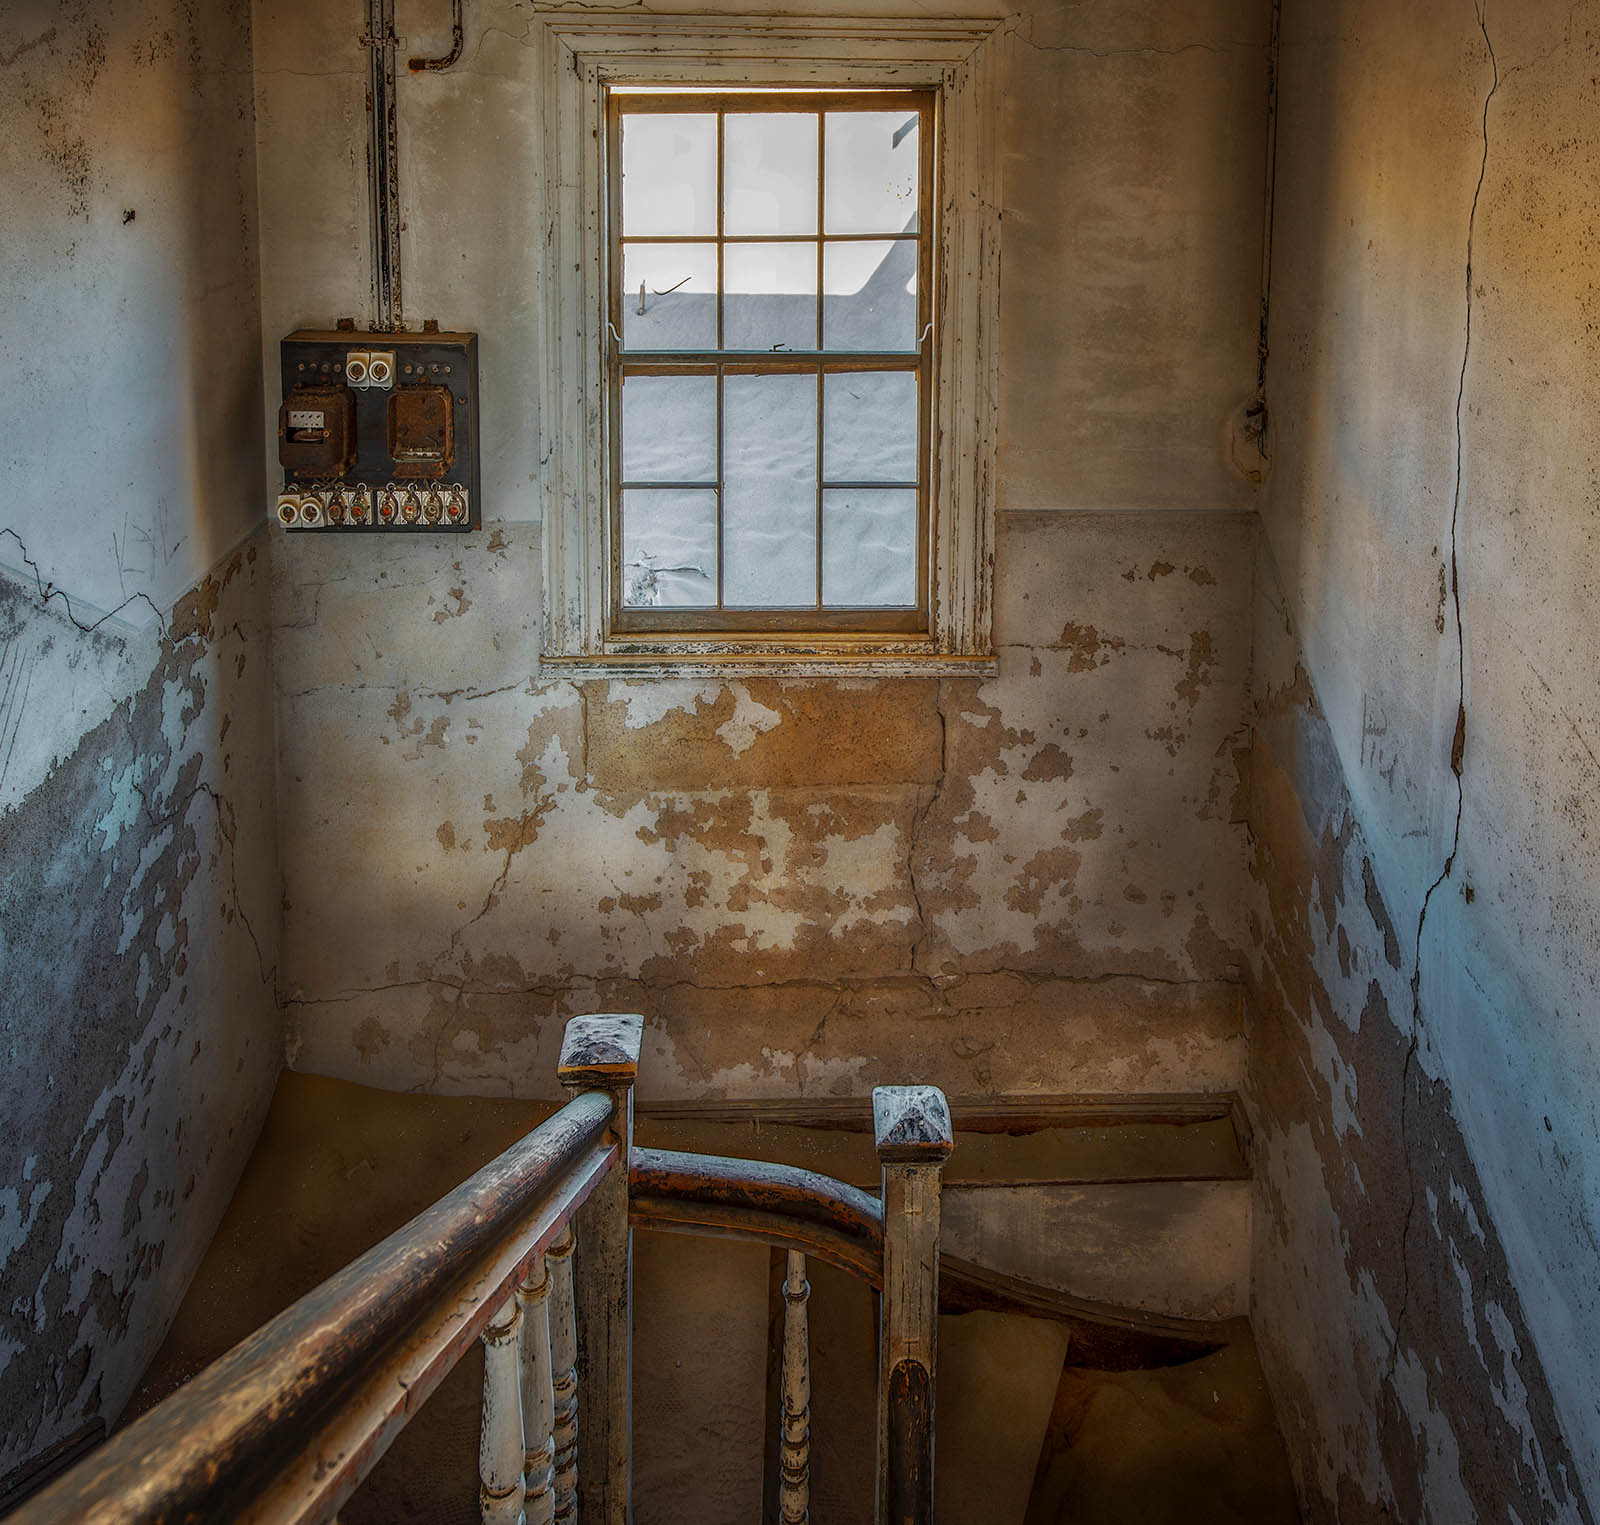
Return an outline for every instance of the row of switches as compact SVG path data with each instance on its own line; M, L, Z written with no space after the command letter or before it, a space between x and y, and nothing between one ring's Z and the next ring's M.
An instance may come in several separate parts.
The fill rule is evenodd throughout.
M277 495L276 516L285 528L334 528L350 526L369 526L422 529L462 527L469 522L470 504L468 489L459 483L431 485L398 485L392 482L378 489L365 484L287 491Z

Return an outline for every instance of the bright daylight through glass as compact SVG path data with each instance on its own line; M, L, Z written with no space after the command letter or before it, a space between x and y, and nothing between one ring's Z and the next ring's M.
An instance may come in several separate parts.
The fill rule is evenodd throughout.
M809 106L798 96L712 102L678 97L616 97L613 151L621 153L612 296L619 350L613 423L614 519L621 551L617 591L622 611L904 611L917 609L925 566L927 353L926 105L897 95L883 110L864 93Z

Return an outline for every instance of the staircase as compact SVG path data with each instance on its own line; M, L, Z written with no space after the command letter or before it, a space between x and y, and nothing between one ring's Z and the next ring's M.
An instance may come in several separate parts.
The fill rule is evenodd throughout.
M944 1170L944 1313L938 1322L938 1492L932 1518L967 1521L1294 1519L1292 1495L1243 1326L1250 1189L1228 1097L956 1101L957 1148ZM632 1516L638 1522L802 1519L780 1494L784 1324L809 1282L811 1408L804 1479L814 1521L872 1520L878 1400L876 1295L856 1275L763 1243L658 1232L664 1218L704 1212L705 1170L749 1178L746 1160L825 1173L845 1187L874 1188L884 1168L861 1101L659 1106L636 1119L634 1162ZM340 1262L435 1194L450 1172L526 1132L528 1107L458 1098L400 1098L309 1077L287 1076L253 1166L133 1410L139 1412ZM485 1371L477 1342L340 1510L343 1521L481 1518L476 1466ZM1107 1458L1156 1444L1160 1453L1142 1475L1171 1481L1171 1445L1161 1450L1161 1404L1186 1421L1183 1382L1211 1389L1210 1435L1250 1464L1253 1486L1223 1468L1210 1488L1223 1513L1180 1489L1181 1512L1130 1512L1081 1514L1077 1505L1106 1487ZM1115 1447L1083 1442L1133 1411L1141 1423ZM1179 1426L1196 1477L1217 1457ZM284 1224L300 1223L303 1234L286 1246Z

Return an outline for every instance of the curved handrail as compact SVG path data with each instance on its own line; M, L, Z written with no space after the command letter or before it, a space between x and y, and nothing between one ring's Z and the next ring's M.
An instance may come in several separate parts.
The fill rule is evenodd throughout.
M780 1164L635 1147L630 1174L630 1217L637 1226L762 1243L811 1255L882 1289L883 1209L878 1197L818 1172ZM1119 1370L1172 1365L1210 1353L1227 1341L1219 1324L1157 1315L1139 1309L1079 1298L942 1253L940 1257L940 1310L949 1313L990 1309L1053 1319L1070 1328L1073 1364L1093 1369Z
M799 1167L635 1146L630 1160L630 1218L641 1226L751 1240L799 1250L881 1286L884 1218L878 1197L825 1175Z
M422 1213L256 1331L96 1452L91 1463L77 1468L11 1516L12 1525L41 1525L45 1522L173 1521L232 1518L257 1494L281 1459L308 1437L371 1363L436 1306L510 1230L563 1185L611 1126L616 1104L609 1094L587 1091Z

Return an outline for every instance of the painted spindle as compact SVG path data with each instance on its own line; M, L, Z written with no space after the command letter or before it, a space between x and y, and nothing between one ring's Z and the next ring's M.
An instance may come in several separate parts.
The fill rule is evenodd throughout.
M526 1278L518 1285L516 1295L522 1318L521 1359L521 1388L524 1447L524 1512L526 1525L550 1525L554 1518L554 1460L550 1306L551 1281L545 1256L537 1257Z
M779 1457L779 1494L782 1525L809 1525L809 1425L811 1392L807 1303L810 1289L806 1276L805 1255L791 1249L787 1255L787 1275L783 1291L785 1310L782 1379L782 1411Z
M547 1258L551 1281L550 1311L554 1416L553 1420L555 1515L556 1525L575 1525L577 1510L578 1431L579 1422L576 1326L573 1287L573 1258L576 1242L570 1222L550 1247Z
M480 1514L483 1525L524 1525L522 1468L524 1461L520 1360L521 1310L513 1293L481 1335L485 1357L483 1407L480 1437Z
M933 1525L935 1380L942 1166L954 1146L949 1111L943 1092L932 1086L878 1087L873 1092L875 1136L881 1166L884 1225L884 1251L880 1341L877 1518L879 1525Z
M579 1346L579 1378L585 1426L584 1463L578 1474L579 1514L585 1525L627 1525L631 1484L630 1428L631 1418L632 1237L629 1219L629 1186L633 1133L633 1090L641 1053L643 1017L636 1014L595 1014L568 1021L557 1076L569 1091L607 1090L615 1098L614 1137L619 1153L617 1164L597 1186L580 1213L582 1244L576 1290Z

